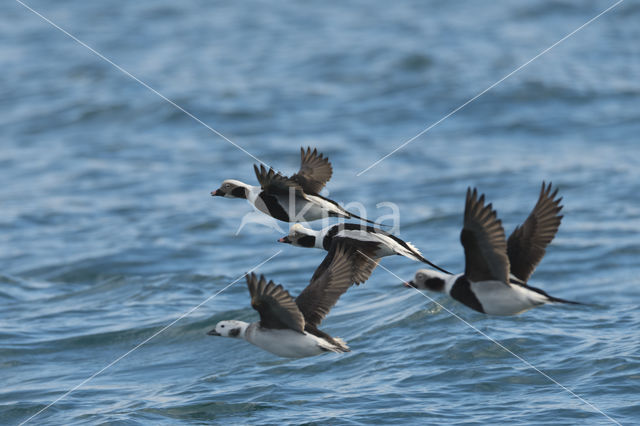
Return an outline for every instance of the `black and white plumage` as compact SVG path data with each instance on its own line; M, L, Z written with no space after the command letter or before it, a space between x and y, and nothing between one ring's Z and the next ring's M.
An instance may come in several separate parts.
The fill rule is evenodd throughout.
M476 311L493 315L514 315L543 304L556 302L561 303L579 304L551 296L542 290L528 285L528 280L545 253L546 247L554 238L563 216L559 213L562 208L560 204L562 198L556 198L558 190L551 192L551 182L548 186L543 182L538 201L527 219L522 225L517 227L507 241L501 222L491 204L485 205L484 194L478 198L477 190L468 189L466 199L463 230L460 237L465 253L465 273L456 275L446 275L439 272L426 269L417 271L413 280L405 284L416 288L443 292Z
M351 223L342 223L329 226L317 231L305 227L300 224L293 224L288 235L277 241L303 247L321 248L327 250L337 241L343 241L356 249L363 257L373 259L377 262L382 257L393 255L401 255L414 260L423 262L448 274L448 272L426 259L414 245L378 228Z
M290 177L285 176L270 168L254 165L254 170L260 186L252 186L237 180L225 180L216 191L211 192L211 196L222 196L228 198L245 198L260 211L276 219L286 222L308 222L329 217L336 217L360 219L370 223L375 223L360 217L346 210L333 200L323 197L319 193L332 176L332 166L328 159L314 149L308 147L306 151L301 147L301 165L299 171Z
M359 256L352 248L345 244L337 243L332 246L324 260L315 271L308 285L295 300L282 286L266 280L263 275L259 278L253 273L247 276L247 282L251 298L251 305L260 314L260 321L251 324L237 320L219 322L209 335L242 338L267 351L282 357L297 358L317 355L326 352L348 352L349 348L342 339L332 337L317 328L342 294L354 283L355 277L369 277L375 265Z

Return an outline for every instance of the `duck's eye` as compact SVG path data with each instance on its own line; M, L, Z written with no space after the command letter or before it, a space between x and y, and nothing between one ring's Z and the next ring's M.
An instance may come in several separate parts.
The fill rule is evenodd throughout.
M222 325L221 324L221 328L224 328L226 326Z
M230 183L229 185L228 183L224 185L225 188L229 188L230 187Z
M417 277L419 279L423 279L424 277L424 275L422 274L418 274Z

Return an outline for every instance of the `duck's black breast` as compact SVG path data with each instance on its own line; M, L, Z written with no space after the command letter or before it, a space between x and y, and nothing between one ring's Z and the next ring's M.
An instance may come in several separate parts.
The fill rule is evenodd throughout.
M450 294L452 298L481 313L485 313L484 309L474 293L471 289L471 284L467 278L463 275L457 279L451 289Z
M266 193L263 190L259 195L259 197L262 201L268 210L270 216L274 217L274 218L285 222L289 222L289 216L287 212L279 202L275 196Z
M334 225L325 235L323 238L322 244L324 249L328 251L330 248L333 241L333 239L340 229L339 225Z

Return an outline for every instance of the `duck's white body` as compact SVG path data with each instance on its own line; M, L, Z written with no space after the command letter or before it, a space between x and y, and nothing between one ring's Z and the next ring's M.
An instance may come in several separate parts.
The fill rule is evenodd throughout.
M339 350L333 345L324 339L318 337L306 332L302 333L288 329L263 329L257 322L249 325L244 336L245 340L269 352L282 357L293 358L297 358L313 356L329 351L334 352L344 352L343 350Z
M313 356L328 352L334 352L341 353L349 350L344 341L338 338L332 338L344 347L339 347L323 338L306 332L300 332L290 329L273 329L262 327L259 322L250 323L234 320L220 322L209 334L243 339L250 343L278 356L289 358L299 358Z
M546 296L521 285L508 284L498 281L490 281L472 282L466 279L463 273L445 277L445 282L444 291L453 298L477 310L477 306L473 306L473 300L474 296L481 306L481 312L492 315L515 315L520 313L552 301Z
M525 287L518 285L507 285L498 281L485 281L487 282L471 283L471 289L479 300L483 307L485 313L492 315L516 315L549 302L548 298Z

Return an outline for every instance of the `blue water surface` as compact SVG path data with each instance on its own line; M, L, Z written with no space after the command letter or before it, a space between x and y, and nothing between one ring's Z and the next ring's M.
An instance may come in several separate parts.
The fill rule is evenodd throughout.
M0 364L0 424L18 424L37 414L29 424L579 424L640 424L640 30L639 4L626 0L363 174L358 173L611 6L615 1L443 2L429 1L229 2L200 0L137 2L118 0L96 2L27 0L26 4L115 63L116 68L14 0L0 4ZM299 146L314 146L330 157L335 171L325 193L341 202L361 202L372 219L390 213L385 201L399 206L400 236L416 244L428 258L455 272L465 269L459 238L466 187L477 186L494 204L508 232L524 220L535 203L542 180L553 181L564 198L563 223L531 283L559 297L586 302L590 306L547 306L513 317L486 317L440 295L428 294L459 318L414 290L404 288L397 276L408 280L421 265L401 257L384 259L369 281L346 292L322 325L324 331L347 340L353 352L296 360L281 359L243 342L205 335L220 319L256 320L243 279L211 298L247 271L282 250L257 270L298 295L325 253L278 244L279 231L250 221L237 233L244 215L253 210L243 201L209 197L223 179L234 178L253 183L253 158L201 123L210 126L253 155L289 174L297 170ZM191 113L199 122L160 97L158 92ZM125 69L158 94L123 73ZM202 303L200 307L164 330L168 325ZM498 340L511 354L487 338Z

